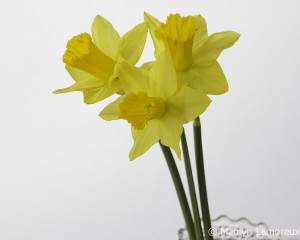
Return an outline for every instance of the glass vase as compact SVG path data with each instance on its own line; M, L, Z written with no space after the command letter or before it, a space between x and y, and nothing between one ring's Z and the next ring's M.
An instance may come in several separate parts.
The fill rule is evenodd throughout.
M247 240L279 240L282 238L278 232L270 230L265 223L261 223L255 224L251 223L247 218L242 218L235 220L233 220L228 217L224 215L217 218L212 220L212 227L209 231L209 233L213 238L215 240L242 240L240 239ZM189 240L188 231L183 228L178 230L178 240Z

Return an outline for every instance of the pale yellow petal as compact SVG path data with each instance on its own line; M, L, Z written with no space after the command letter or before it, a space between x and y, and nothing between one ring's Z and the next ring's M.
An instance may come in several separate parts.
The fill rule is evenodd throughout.
M155 36L155 30L160 26L161 22L151 15L145 12L144 13L144 17L145 21L148 25L149 31L153 41L155 48L155 53L154 53L156 57L163 51L165 50L165 48L162 40L158 40Z
M129 156L130 160L133 160L138 157L145 153L150 147L159 141L159 137L157 133L157 129L156 124L157 126L157 120L153 119L155 120L150 120L142 130L137 130L132 127L132 136L134 140L134 145L131 150Z
M138 93L136 92L142 91L147 93L148 92L147 83L148 75L148 71L144 70L145 69L138 68L132 65L131 65L125 61L120 61L117 63L116 70L117 74L119 78L125 92L125 93L129 92L133 92Z
M205 42L193 51L193 65L200 66L207 66L213 63L219 56L223 50L230 47L239 39L240 35L237 33L233 31L224 31L226 32L221 32L210 35Z
M61 89L56 90L52 93L58 94L59 93L64 93L74 91L81 91L94 88L98 88L102 86L103 84L103 82L102 82L97 79L88 79L90 80L81 81L77 82L69 87Z
M209 105L211 101L210 98L200 91L187 87L183 87L179 92L175 94L172 98L168 99L168 110L176 113L176 109L181 111L181 115L183 122L183 123L187 123L191 121L204 112Z
M101 51L111 58L116 61L120 50L120 41L121 43L120 37L116 30L115 30L110 22L103 17L98 15L99 16L96 16L92 24L92 37L95 44Z
M91 89L84 91L83 90L84 98L84 102L88 104L92 104L98 102L111 96L117 92L122 88L118 79L114 79L114 81L110 83L109 82L102 86L96 89Z
M176 114L168 112L160 118L158 119L157 123L158 131L161 141L162 144L166 146L171 147L176 153L179 159L181 159L181 153L179 144L181 135L183 130L183 123L181 117Z
M147 36L148 31L148 27L146 23L145 22L139 24L125 34L121 37L121 48L120 53L128 62L133 64L134 65L137 63L143 51L145 44Z
M68 65L66 65L66 69L70 75L74 80L75 81L77 82L82 81L88 81L93 79L97 79L96 77L86 72L73 67L71 67Z
M193 79L194 78L194 74L189 72L190 71L183 71L185 72L179 71L181 72L176 72L177 76L177 82L178 86L177 87L178 89L189 84Z
M124 96L121 96L113 102L108 105L103 109L99 115L101 118L107 121L115 120L119 119L118 114L119 116L119 105L123 100Z
M152 95L152 96L161 98L166 99L173 95L175 92L177 88L177 81L176 74L172 59L170 55L166 50L158 55L157 59L153 67L149 72L150 74L149 85L149 89Z
M193 73L194 77L192 81L190 81L189 86L192 88L197 89L201 91L206 94L208 94L217 95L222 94L228 91L228 84L224 74L219 64L215 61L212 65L200 67L194 67L189 70L189 73Z
M141 68L148 71L151 70L152 66L153 67L155 63L155 61L151 61L149 62L143 63L141 67L139 68Z
M193 48L194 49L195 49L205 42L206 39L208 38L207 27L205 19L200 15L197 15L193 17L196 19L197 23L197 27L199 28L196 32L194 37Z
M206 95L201 92L191 88L187 88L186 93L186 95L183 108L183 115L182 115L184 124L194 120L197 116L199 116L204 112L211 102L211 99Z

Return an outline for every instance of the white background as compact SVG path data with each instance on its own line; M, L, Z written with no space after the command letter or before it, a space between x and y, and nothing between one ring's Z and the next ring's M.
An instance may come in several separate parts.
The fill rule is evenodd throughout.
M300 229L299 211L300 195L299 190L300 178L299 93L300 13L299 1L280 0L208 1L176 0L128 1L77 0L63 1L0 1L0 77L0 122L0 240L52 240L141 239L146 240L177 239L177 231L184 223L175 191L167 166L157 145L140 158L130 163L128 156L132 143L129 124L124 121L106 122L97 116L103 107L115 97L93 105L83 104L81 92L53 95L53 90L71 85L73 81L64 68L62 58L67 41L73 36L83 32L89 32L93 19L98 13L110 20L121 35L143 20L143 10L164 21L169 13L179 12L183 15L202 14L207 21L209 34L226 30L235 30L242 36L233 48L224 51L219 60L229 82L230 90L224 95L212 97L213 102L201 118L202 124L208 192L212 219L224 213L235 219L245 216L255 223L264 221L272 228ZM152 43L149 36L141 62L154 60ZM192 154L192 126L188 123L186 130ZM176 161L184 177L183 161Z

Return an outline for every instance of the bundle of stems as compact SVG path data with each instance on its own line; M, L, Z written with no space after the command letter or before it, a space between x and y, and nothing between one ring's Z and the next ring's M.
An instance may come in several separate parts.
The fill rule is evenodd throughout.
M170 171L180 204L183 214L190 240L213 240L213 236L210 234L211 224L208 202L206 186L204 166L202 142L201 130L201 126L199 116L193 122L195 152L195 156L197 176L197 181L200 195L201 211L203 219L203 228L202 226L200 213L198 205L198 201L196 193L193 175L188 148L187 142L184 129L181 138L182 149L183 153L186 173L188 185L190 196L190 200L192 207L192 214L189 205L181 179L180 175L177 168L175 161L170 148L165 146L160 142L160 145Z

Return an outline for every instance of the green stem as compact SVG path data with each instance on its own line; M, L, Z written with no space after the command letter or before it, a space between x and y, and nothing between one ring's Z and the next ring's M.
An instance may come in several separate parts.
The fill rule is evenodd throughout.
M197 173L198 179L198 183L200 196L201 206L203 218L205 234L205 239L208 240L213 240L213 238L209 233L209 229L211 229L211 222L209 210L207 194L205 176L204 164L203 155L202 143L201 130L201 126L199 117L197 117L194 121L194 142L195 146L196 164Z
M192 170L190 160L189 152L184 129L181 137L181 141L184 159L186 172L188 183L190 195L192 206L194 218L194 224L196 232L196 236L198 240L203 240L203 235L200 218L198 205L197 200L194 183Z
M185 221L187 230L189 234L190 240L196 240L195 231L193 223L193 219L190 210L183 186L177 167L172 154L170 148L165 146L159 141L159 143L165 158L171 174L179 200L183 214Z

